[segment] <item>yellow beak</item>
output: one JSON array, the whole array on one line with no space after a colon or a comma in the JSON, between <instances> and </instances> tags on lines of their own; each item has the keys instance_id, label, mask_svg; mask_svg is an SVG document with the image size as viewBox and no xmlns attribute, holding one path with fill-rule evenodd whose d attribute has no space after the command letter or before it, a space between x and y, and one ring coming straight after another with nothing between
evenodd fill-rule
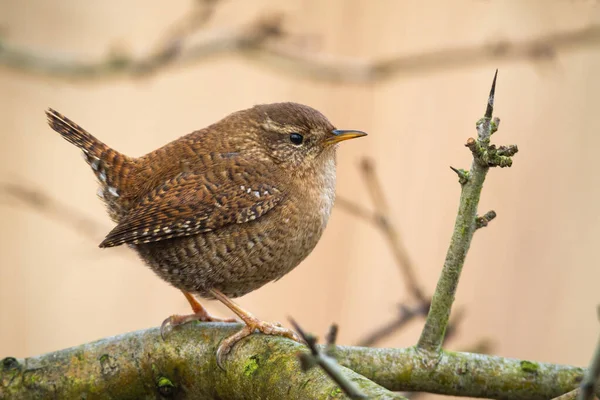
<instances>
[{"instance_id":1,"label":"yellow beak","mask_svg":"<svg viewBox=\"0 0 600 400\"><path fill-rule=\"evenodd\" d=\"M331 132L333 136L326 139L324 143L328 145L334 144L343 141L360 137L368 135L364 132L356 130L334 130Z\"/></svg>"}]
</instances>

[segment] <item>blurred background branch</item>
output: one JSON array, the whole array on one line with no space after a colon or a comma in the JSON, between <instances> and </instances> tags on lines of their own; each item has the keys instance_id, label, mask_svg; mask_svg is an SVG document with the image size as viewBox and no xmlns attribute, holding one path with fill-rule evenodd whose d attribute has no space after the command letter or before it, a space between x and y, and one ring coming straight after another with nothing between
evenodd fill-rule
<instances>
[{"instance_id":1,"label":"blurred background branch","mask_svg":"<svg viewBox=\"0 0 600 400\"><path fill-rule=\"evenodd\" d=\"M425 295L415 271L415 267L402 240L399 228L394 223L389 211L383 188L377 176L374 162L365 157L360 164L363 180L376 211L372 212L363 206L341 196L336 197L336 206L350 214L371 223L380 230L393 254L395 263L399 267L405 286L405 291L408 295L408 299L399 303L396 317L371 331L358 341L357 346L373 346L390 336L396 334L416 318L425 318L428 314L431 304L431 296ZM456 332L458 324L464 315L463 310L459 309L447 329L445 340L450 339Z\"/></svg>"},{"instance_id":2,"label":"blurred background branch","mask_svg":"<svg viewBox=\"0 0 600 400\"><path fill-rule=\"evenodd\" d=\"M78 212L68 205L52 197L43 191L22 183L10 182L4 182L0 184L0 193L3 197L3 202L8 205L12 205L25 208L42 214L51 218L55 221L66 226L81 235L99 244L104 236L110 229L108 225L104 225L85 213Z\"/></svg>"},{"instance_id":3,"label":"blurred background branch","mask_svg":"<svg viewBox=\"0 0 600 400\"><path fill-rule=\"evenodd\" d=\"M165 33L148 54L137 57L124 53L112 53L105 60L93 61L81 61L12 45L6 38L0 40L0 66L22 72L64 79L106 79L121 76L143 77L161 72L168 68L202 63L221 55L235 53L259 65L298 77L342 83L362 83L375 82L396 77L405 77L447 70L508 61L545 61L555 59L558 53L593 46L600 44L600 25L592 25L582 28L542 35L517 41L494 38L477 45L451 47L407 55L401 55L375 60L358 59L312 52L296 44L286 32L284 20L291 17L279 12L269 12L242 26L206 32L202 39L196 42L191 38L203 29L216 12L220 0L200 0L192 2L193 6L185 16L165 29Z\"/></svg>"}]
</instances>

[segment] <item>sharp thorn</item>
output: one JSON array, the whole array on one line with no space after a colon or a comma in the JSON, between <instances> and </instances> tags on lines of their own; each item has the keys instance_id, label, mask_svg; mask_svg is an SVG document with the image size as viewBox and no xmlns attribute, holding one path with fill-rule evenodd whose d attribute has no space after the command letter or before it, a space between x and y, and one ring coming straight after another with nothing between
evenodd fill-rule
<instances>
[{"instance_id":1,"label":"sharp thorn","mask_svg":"<svg viewBox=\"0 0 600 400\"><path fill-rule=\"evenodd\" d=\"M485 118L492 118L493 112L495 93L496 83L498 71L498 69L497 68L494 76L492 85L489 96L485 114Z\"/></svg>"},{"instance_id":2,"label":"sharp thorn","mask_svg":"<svg viewBox=\"0 0 600 400\"><path fill-rule=\"evenodd\" d=\"M459 178L459 182L461 185L466 184L469 178L468 171L466 171L462 169L457 169L451 166L450 165L451 170L455 172L458 176Z\"/></svg>"}]
</instances>

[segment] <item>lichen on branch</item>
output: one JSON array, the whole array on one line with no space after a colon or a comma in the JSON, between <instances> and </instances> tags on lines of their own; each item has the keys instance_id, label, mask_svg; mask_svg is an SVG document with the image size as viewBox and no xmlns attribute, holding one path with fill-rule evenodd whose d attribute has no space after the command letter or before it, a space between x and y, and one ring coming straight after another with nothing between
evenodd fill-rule
<instances>
[{"instance_id":1,"label":"lichen on branch","mask_svg":"<svg viewBox=\"0 0 600 400\"><path fill-rule=\"evenodd\" d=\"M75 347L25 359L7 357L0 361L0 399L16 399L49 398L72 399L140 398L233 399L251 398L272 399L345 399L338 386L318 367L303 373L297 354L309 351L306 347L288 339L260 334L252 335L237 344L227 358L225 372L216 366L215 352L219 342L239 328L239 324L207 323L190 323L175 330L164 342L157 328L128 333ZM389 391L419 391L459 396L498 398L517 400L546 400L576 388L586 371L582 368L477 354L445 351L433 357L413 347L395 349L336 346L334 354L342 373L370 399L402 399L399 395Z\"/></svg>"},{"instance_id":2,"label":"lichen on branch","mask_svg":"<svg viewBox=\"0 0 600 400\"><path fill-rule=\"evenodd\" d=\"M0 399L44 399L49 398L72 399L140 399L144 398L227 399L341 399L345 397L336 384L319 367L303 373L297 357L298 352L307 351L306 347L294 342L260 334L253 335L237 344L225 362L226 372L217 367L215 354L219 342L239 328L238 324L190 323L172 332L166 340L162 340L157 328L117 336L44 355L24 359L4 358L0 364ZM370 399L403 399L400 395L391 392L350 370L340 365L339 372Z\"/></svg>"}]
</instances>

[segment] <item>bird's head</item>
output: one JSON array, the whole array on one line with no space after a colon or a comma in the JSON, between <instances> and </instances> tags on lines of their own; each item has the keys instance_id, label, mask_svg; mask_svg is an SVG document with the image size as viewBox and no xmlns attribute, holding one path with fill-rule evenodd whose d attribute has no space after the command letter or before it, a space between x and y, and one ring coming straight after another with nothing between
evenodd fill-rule
<instances>
[{"instance_id":1,"label":"bird's head","mask_svg":"<svg viewBox=\"0 0 600 400\"><path fill-rule=\"evenodd\" d=\"M292 102L259 105L241 112L236 116L237 124L244 124L235 130L245 132L242 136L244 151L252 152L254 156L278 164L293 174L308 168L313 168L322 163L334 159L336 145L345 140L366 136L364 132L353 130L337 130L322 113L310 107Z\"/></svg>"}]
</instances>

